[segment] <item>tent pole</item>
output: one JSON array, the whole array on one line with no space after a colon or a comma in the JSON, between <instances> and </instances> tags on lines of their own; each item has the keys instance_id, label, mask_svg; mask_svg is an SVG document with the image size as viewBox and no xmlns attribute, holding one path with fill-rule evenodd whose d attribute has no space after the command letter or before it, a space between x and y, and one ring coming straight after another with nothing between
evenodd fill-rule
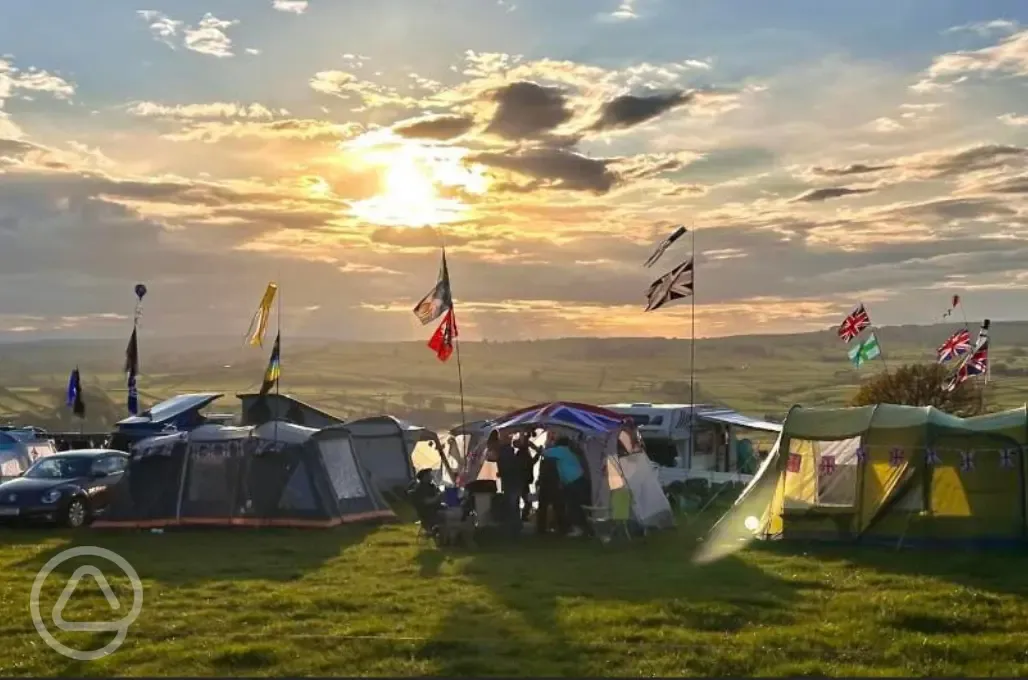
<instances>
[{"instance_id":1,"label":"tent pole","mask_svg":"<svg viewBox=\"0 0 1028 680\"><path fill-rule=\"evenodd\" d=\"M696 228L690 229L691 245L691 255L693 270L693 293L691 297L691 322L690 345L690 374L689 378L690 394L690 432L688 457L686 469L691 469L695 451L696 433L696 417L695 372L695 347L696 343L695 332L696 271L697 270L696 259L695 238Z\"/></svg>"}]
</instances>

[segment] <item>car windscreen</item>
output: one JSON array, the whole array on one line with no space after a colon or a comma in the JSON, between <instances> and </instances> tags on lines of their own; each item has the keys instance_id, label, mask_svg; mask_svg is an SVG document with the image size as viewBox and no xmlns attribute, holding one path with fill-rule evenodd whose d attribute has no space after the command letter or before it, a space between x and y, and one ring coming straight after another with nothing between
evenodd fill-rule
<instances>
[{"instance_id":1,"label":"car windscreen","mask_svg":"<svg viewBox=\"0 0 1028 680\"><path fill-rule=\"evenodd\" d=\"M50 456L39 461L25 472L24 477L36 479L57 479L83 477L89 474L93 459L89 457L55 456Z\"/></svg>"}]
</instances>

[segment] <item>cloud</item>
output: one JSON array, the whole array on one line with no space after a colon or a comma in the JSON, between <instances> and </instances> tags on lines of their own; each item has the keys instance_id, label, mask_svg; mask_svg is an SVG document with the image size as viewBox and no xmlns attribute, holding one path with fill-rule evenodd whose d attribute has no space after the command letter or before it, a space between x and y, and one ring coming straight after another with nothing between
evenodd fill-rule
<instances>
[{"instance_id":1,"label":"cloud","mask_svg":"<svg viewBox=\"0 0 1028 680\"><path fill-rule=\"evenodd\" d=\"M459 137L470 131L474 124L474 120L468 116L454 115L434 115L402 121L394 125L392 129L397 134L403 137L424 139L447 140Z\"/></svg>"},{"instance_id":2,"label":"cloud","mask_svg":"<svg viewBox=\"0 0 1028 680\"><path fill-rule=\"evenodd\" d=\"M809 169L811 174L826 177L840 177L878 173L882 171L892 169L897 166L893 164L881 164L875 165L863 163L855 163L844 166L834 167L827 167L815 166Z\"/></svg>"},{"instance_id":3,"label":"cloud","mask_svg":"<svg viewBox=\"0 0 1028 680\"><path fill-rule=\"evenodd\" d=\"M576 152L558 148L537 148L505 153L486 152L471 156L470 161L491 167L506 170L531 180L523 184L511 183L503 186L509 191L528 192L543 188L557 188L572 191L585 191L601 194L608 192L619 182L618 176L610 169L611 160L591 158Z\"/></svg>"},{"instance_id":4,"label":"cloud","mask_svg":"<svg viewBox=\"0 0 1028 680\"><path fill-rule=\"evenodd\" d=\"M178 20L174 20L160 12L152 10L138 10L136 14L144 20L147 24L153 37L173 49L177 49L176 39L183 22Z\"/></svg>"},{"instance_id":5,"label":"cloud","mask_svg":"<svg viewBox=\"0 0 1028 680\"><path fill-rule=\"evenodd\" d=\"M996 118L1005 124L1017 127L1028 126L1028 115L1018 115L1011 113L1005 113Z\"/></svg>"},{"instance_id":6,"label":"cloud","mask_svg":"<svg viewBox=\"0 0 1028 680\"><path fill-rule=\"evenodd\" d=\"M27 70L16 68L11 61L0 58L0 107L5 99L20 93L31 92L44 93L58 99L67 99L73 96L75 92L74 85L57 75L41 69L31 68Z\"/></svg>"},{"instance_id":7,"label":"cloud","mask_svg":"<svg viewBox=\"0 0 1028 680\"><path fill-rule=\"evenodd\" d=\"M545 86L529 81L518 81L498 88L491 93L491 99L497 106L485 132L511 140L540 139L571 119L573 114L564 89L553 86Z\"/></svg>"},{"instance_id":8,"label":"cloud","mask_svg":"<svg viewBox=\"0 0 1028 680\"><path fill-rule=\"evenodd\" d=\"M307 10L309 4L307 0L273 0L272 6L276 10L283 12L288 12L297 14L301 14Z\"/></svg>"},{"instance_id":9,"label":"cloud","mask_svg":"<svg viewBox=\"0 0 1028 680\"><path fill-rule=\"evenodd\" d=\"M865 188L837 187L829 187L825 188L812 189L792 199L795 202L822 202L828 200L847 196L865 194L873 192L873 189Z\"/></svg>"},{"instance_id":10,"label":"cloud","mask_svg":"<svg viewBox=\"0 0 1028 680\"><path fill-rule=\"evenodd\" d=\"M947 34L965 32L972 32L982 37L989 37L995 33L1004 33L1009 34L1017 31L1018 27L1018 23L1014 21L1003 19L997 19L988 21L966 24L953 27L947 29L942 33Z\"/></svg>"},{"instance_id":11,"label":"cloud","mask_svg":"<svg viewBox=\"0 0 1028 680\"><path fill-rule=\"evenodd\" d=\"M224 31L228 28L239 23L235 20L222 20L207 12L197 26L186 29L184 33L184 44L186 48L201 54L222 58L233 56L232 47L232 41Z\"/></svg>"},{"instance_id":12,"label":"cloud","mask_svg":"<svg viewBox=\"0 0 1028 680\"><path fill-rule=\"evenodd\" d=\"M190 122L185 128L165 135L168 140L184 142L193 141L209 143L216 143L228 140L286 140L324 142L337 142L355 138L366 130L358 123L339 124L317 119L301 119L287 118L269 121L247 119L243 120Z\"/></svg>"},{"instance_id":13,"label":"cloud","mask_svg":"<svg viewBox=\"0 0 1028 680\"><path fill-rule=\"evenodd\" d=\"M204 55L224 58L233 56L231 39L224 31L240 22L236 20L222 20L210 13L205 13L198 24L184 27L184 22L172 19L162 13L152 10L140 10L136 13L146 22L154 38L175 50L180 45L187 49Z\"/></svg>"},{"instance_id":14,"label":"cloud","mask_svg":"<svg viewBox=\"0 0 1028 680\"><path fill-rule=\"evenodd\" d=\"M400 93L396 88L360 78L349 72L338 70L317 71L308 81L309 86L317 92L345 99L357 98L365 108L380 108L384 107L415 108L419 102L416 98ZM360 108L353 111L364 110Z\"/></svg>"},{"instance_id":15,"label":"cloud","mask_svg":"<svg viewBox=\"0 0 1028 680\"><path fill-rule=\"evenodd\" d=\"M147 101L133 102L127 109L128 113L135 116L144 117L193 120L242 118L251 119L272 119L276 114L265 106L258 103L244 104L228 102L201 103L178 105L168 105Z\"/></svg>"},{"instance_id":16,"label":"cloud","mask_svg":"<svg viewBox=\"0 0 1028 680\"><path fill-rule=\"evenodd\" d=\"M997 44L976 50L967 50L948 53L935 58L919 82L912 87L915 91L923 93L949 89L954 85L964 81L970 75L1006 74L1012 76L1028 76L1028 30L1021 30L1004 38Z\"/></svg>"},{"instance_id":17,"label":"cloud","mask_svg":"<svg viewBox=\"0 0 1028 680\"><path fill-rule=\"evenodd\" d=\"M635 5L638 0L621 0L621 1L617 8L608 16L615 20L625 20L639 18L635 11Z\"/></svg>"},{"instance_id":18,"label":"cloud","mask_svg":"<svg viewBox=\"0 0 1028 680\"><path fill-rule=\"evenodd\" d=\"M687 104L696 96L693 92L683 92L679 91L652 95L638 95L624 94L603 104L600 111L600 117L588 128L593 131L600 131L629 128L654 119L667 112Z\"/></svg>"}]
</instances>

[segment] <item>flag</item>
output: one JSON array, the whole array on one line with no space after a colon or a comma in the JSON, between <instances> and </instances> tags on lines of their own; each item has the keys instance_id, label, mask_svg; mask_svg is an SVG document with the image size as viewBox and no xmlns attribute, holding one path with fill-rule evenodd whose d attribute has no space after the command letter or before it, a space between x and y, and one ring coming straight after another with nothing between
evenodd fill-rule
<instances>
[{"instance_id":1,"label":"flag","mask_svg":"<svg viewBox=\"0 0 1028 680\"><path fill-rule=\"evenodd\" d=\"M821 459L819 468L822 476L829 476L835 473L836 469L836 461L834 456L822 456Z\"/></svg>"},{"instance_id":2,"label":"flag","mask_svg":"<svg viewBox=\"0 0 1028 680\"><path fill-rule=\"evenodd\" d=\"M964 355L971 351L971 341L969 332L966 328L955 331L946 342L937 349L939 363L944 363L950 360Z\"/></svg>"},{"instance_id":3,"label":"flag","mask_svg":"<svg viewBox=\"0 0 1028 680\"><path fill-rule=\"evenodd\" d=\"M693 258L690 258L667 273L652 283L647 292L648 303L645 311L653 311L672 301L691 296L694 292Z\"/></svg>"},{"instance_id":4,"label":"flag","mask_svg":"<svg viewBox=\"0 0 1028 680\"><path fill-rule=\"evenodd\" d=\"M452 306L446 313L442 321L427 343L427 346L435 352L439 360L445 362L450 357L454 350L454 341L458 335L458 331L454 312Z\"/></svg>"},{"instance_id":5,"label":"flag","mask_svg":"<svg viewBox=\"0 0 1028 680\"><path fill-rule=\"evenodd\" d=\"M989 319L985 319L981 325L975 344L975 349L976 353L980 349L987 346L989 339L989 332L991 323Z\"/></svg>"},{"instance_id":6,"label":"flag","mask_svg":"<svg viewBox=\"0 0 1028 680\"><path fill-rule=\"evenodd\" d=\"M137 378L139 370L138 341L137 343L137 330L134 326L126 351L125 371L127 375L127 409L130 414L134 415L138 415L138 401Z\"/></svg>"},{"instance_id":7,"label":"flag","mask_svg":"<svg viewBox=\"0 0 1028 680\"><path fill-rule=\"evenodd\" d=\"M787 459L787 472L794 473L799 473L802 468L802 458L800 454L790 453Z\"/></svg>"},{"instance_id":8,"label":"flag","mask_svg":"<svg viewBox=\"0 0 1028 680\"><path fill-rule=\"evenodd\" d=\"M974 449L969 451L960 451L960 467L961 471L970 472L975 470L975 453Z\"/></svg>"},{"instance_id":9,"label":"flag","mask_svg":"<svg viewBox=\"0 0 1028 680\"><path fill-rule=\"evenodd\" d=\"M989 370L988 347L988 342L986 338L985 343L972 354L963 361L950 379L946 386L946 391L953 391L961 384L971 377L982 375L987 377Z\"/></svg>"},{"instance_id":10,"label":"flag","mask_svg":"<svg viewBox=\"0 0 1028 680\"><path fill-rule=\"evenodd\" d=\"M82 399L82 393L79 369L77 367L70 374L67 390L67 406L72 408L73 414L81 418L85 418L85 405Z\"/></svg>"},{"instance_id":11,"label":"flag","mask_svg":"<svg viewBox=\"0 0 1028 680\"><path fill-rule=\"evenodd\" d=\"M650 267L654 265L672 244L673 244L682 236L688 232L687 228L680 225L668 236L658 244L653 252L643 265L646 267Z\"/></svg>"},{"instance_id":12,"label":"flag","mask_svg":"<svg viewBox=\"0 0 1028 680\"><path fill-rule=\"evenodd\" d=\"M427 325L444 314L452 308L452 295L446 259L445 249L442 254L442 258L437 281L435 285L414 307L413 312L423 325Z\"/></svg>"},{"instance_id":13,"label":"flag","mask_svg":"<svg viewBox=\"0 0 1028 680\"><path fill-rule=\"evenodd\" d=\"M854 339L865 329L871 325L869 315L863 304L858 304L840 325L837 331L840 338L847 343Z\"/></svg>"},{"instance_id":14,"label":"flag","mask_svg":"<svg viewBox=\"0 0 1028 680\"><path fill-rule=\"evenodd\" d=\"M865 340L859 342L848 351L849 358L856 368L864 363L873 359L881 356L880 346L876 336L873 331Z\"/></svg>"},{"instance_id":15,"label":"flag","mask_svg":"<svg viewBox=\"0 0 1028 680\"><path fill-rule=\"evenodd\" d=\"M278 382L280 375L280 332L276 338L269 360L260 390L260 396L266 395Z\"/></svg>"},{"instance_id":16,"label":"flag","mask_svg":"<svg viewBox=\"0 0 1028 680\"><path fill-rule=\"evenodd\" d=\"M930 448L926 450L926 461L927 465L932 466L937 466L942 464L941 458L938 454L934 449Z\"/></svg>"},{"instance_id":17,"label":"flag","mask_svg":"<svg viewBox=\"0 0 1028 680\"><path fill-rule=\"evenodd\" d=\"M905 457L903 449L898 447L895 447L890 450L890 456L889 463L890 467L901 467L905 461Z\"/></svg>"},{"instance_id":18,"label":"flag","mask_svg":"<svg viewBox=\"0 0 1028 680\"><path fill-rule=\"evenodd\" d=\"M1000 466L1003 468L1014 468L1016 464L1015 457L1017 453L1017 449L1005 449L1000 451Z\"/></svg>"},{"instance_id":19,"label":"flag","mask_svg":"<svg viewBox=\"0 0 1028 680\"><path fill-rule=\"evenodd\" d=\"M942 318L944 319L949 317L960 303L960 295L953 295L949 309L944 313Z\"/></svg>"},{"instance_id":20,"label":"flag","mask_svg":"<svg viewBox=\"0 0 1028 680\"><path fill-rule=\"evenodd\" d=\"M263 346L263 342L266 332L271 312L271 307L277 291L278 286L274 281L269 283L256 311L252 318L250 326L247 332L247 343L251 346Z\"/></svg>"}]
</instances>

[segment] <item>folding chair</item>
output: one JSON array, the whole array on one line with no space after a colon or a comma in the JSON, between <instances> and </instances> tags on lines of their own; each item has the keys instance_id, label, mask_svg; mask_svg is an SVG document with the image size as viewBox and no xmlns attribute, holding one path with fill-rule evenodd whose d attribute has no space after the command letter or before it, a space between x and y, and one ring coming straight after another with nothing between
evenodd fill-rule
<instances>
[{"instance_id":1,"label":"folding chair","mask_svg":"<svg viewBox=\"0 0 1028 680\"><path fill-rule=\"evenodd\" d=\"M628 526L631 516L631 491L627 486L610 492L610 506L583 506L583 509L590 513L590 522L597 537L604 543L609 542L619 530L623 531L625 538L632 539Z\"/></svg>"}]
</instances>

